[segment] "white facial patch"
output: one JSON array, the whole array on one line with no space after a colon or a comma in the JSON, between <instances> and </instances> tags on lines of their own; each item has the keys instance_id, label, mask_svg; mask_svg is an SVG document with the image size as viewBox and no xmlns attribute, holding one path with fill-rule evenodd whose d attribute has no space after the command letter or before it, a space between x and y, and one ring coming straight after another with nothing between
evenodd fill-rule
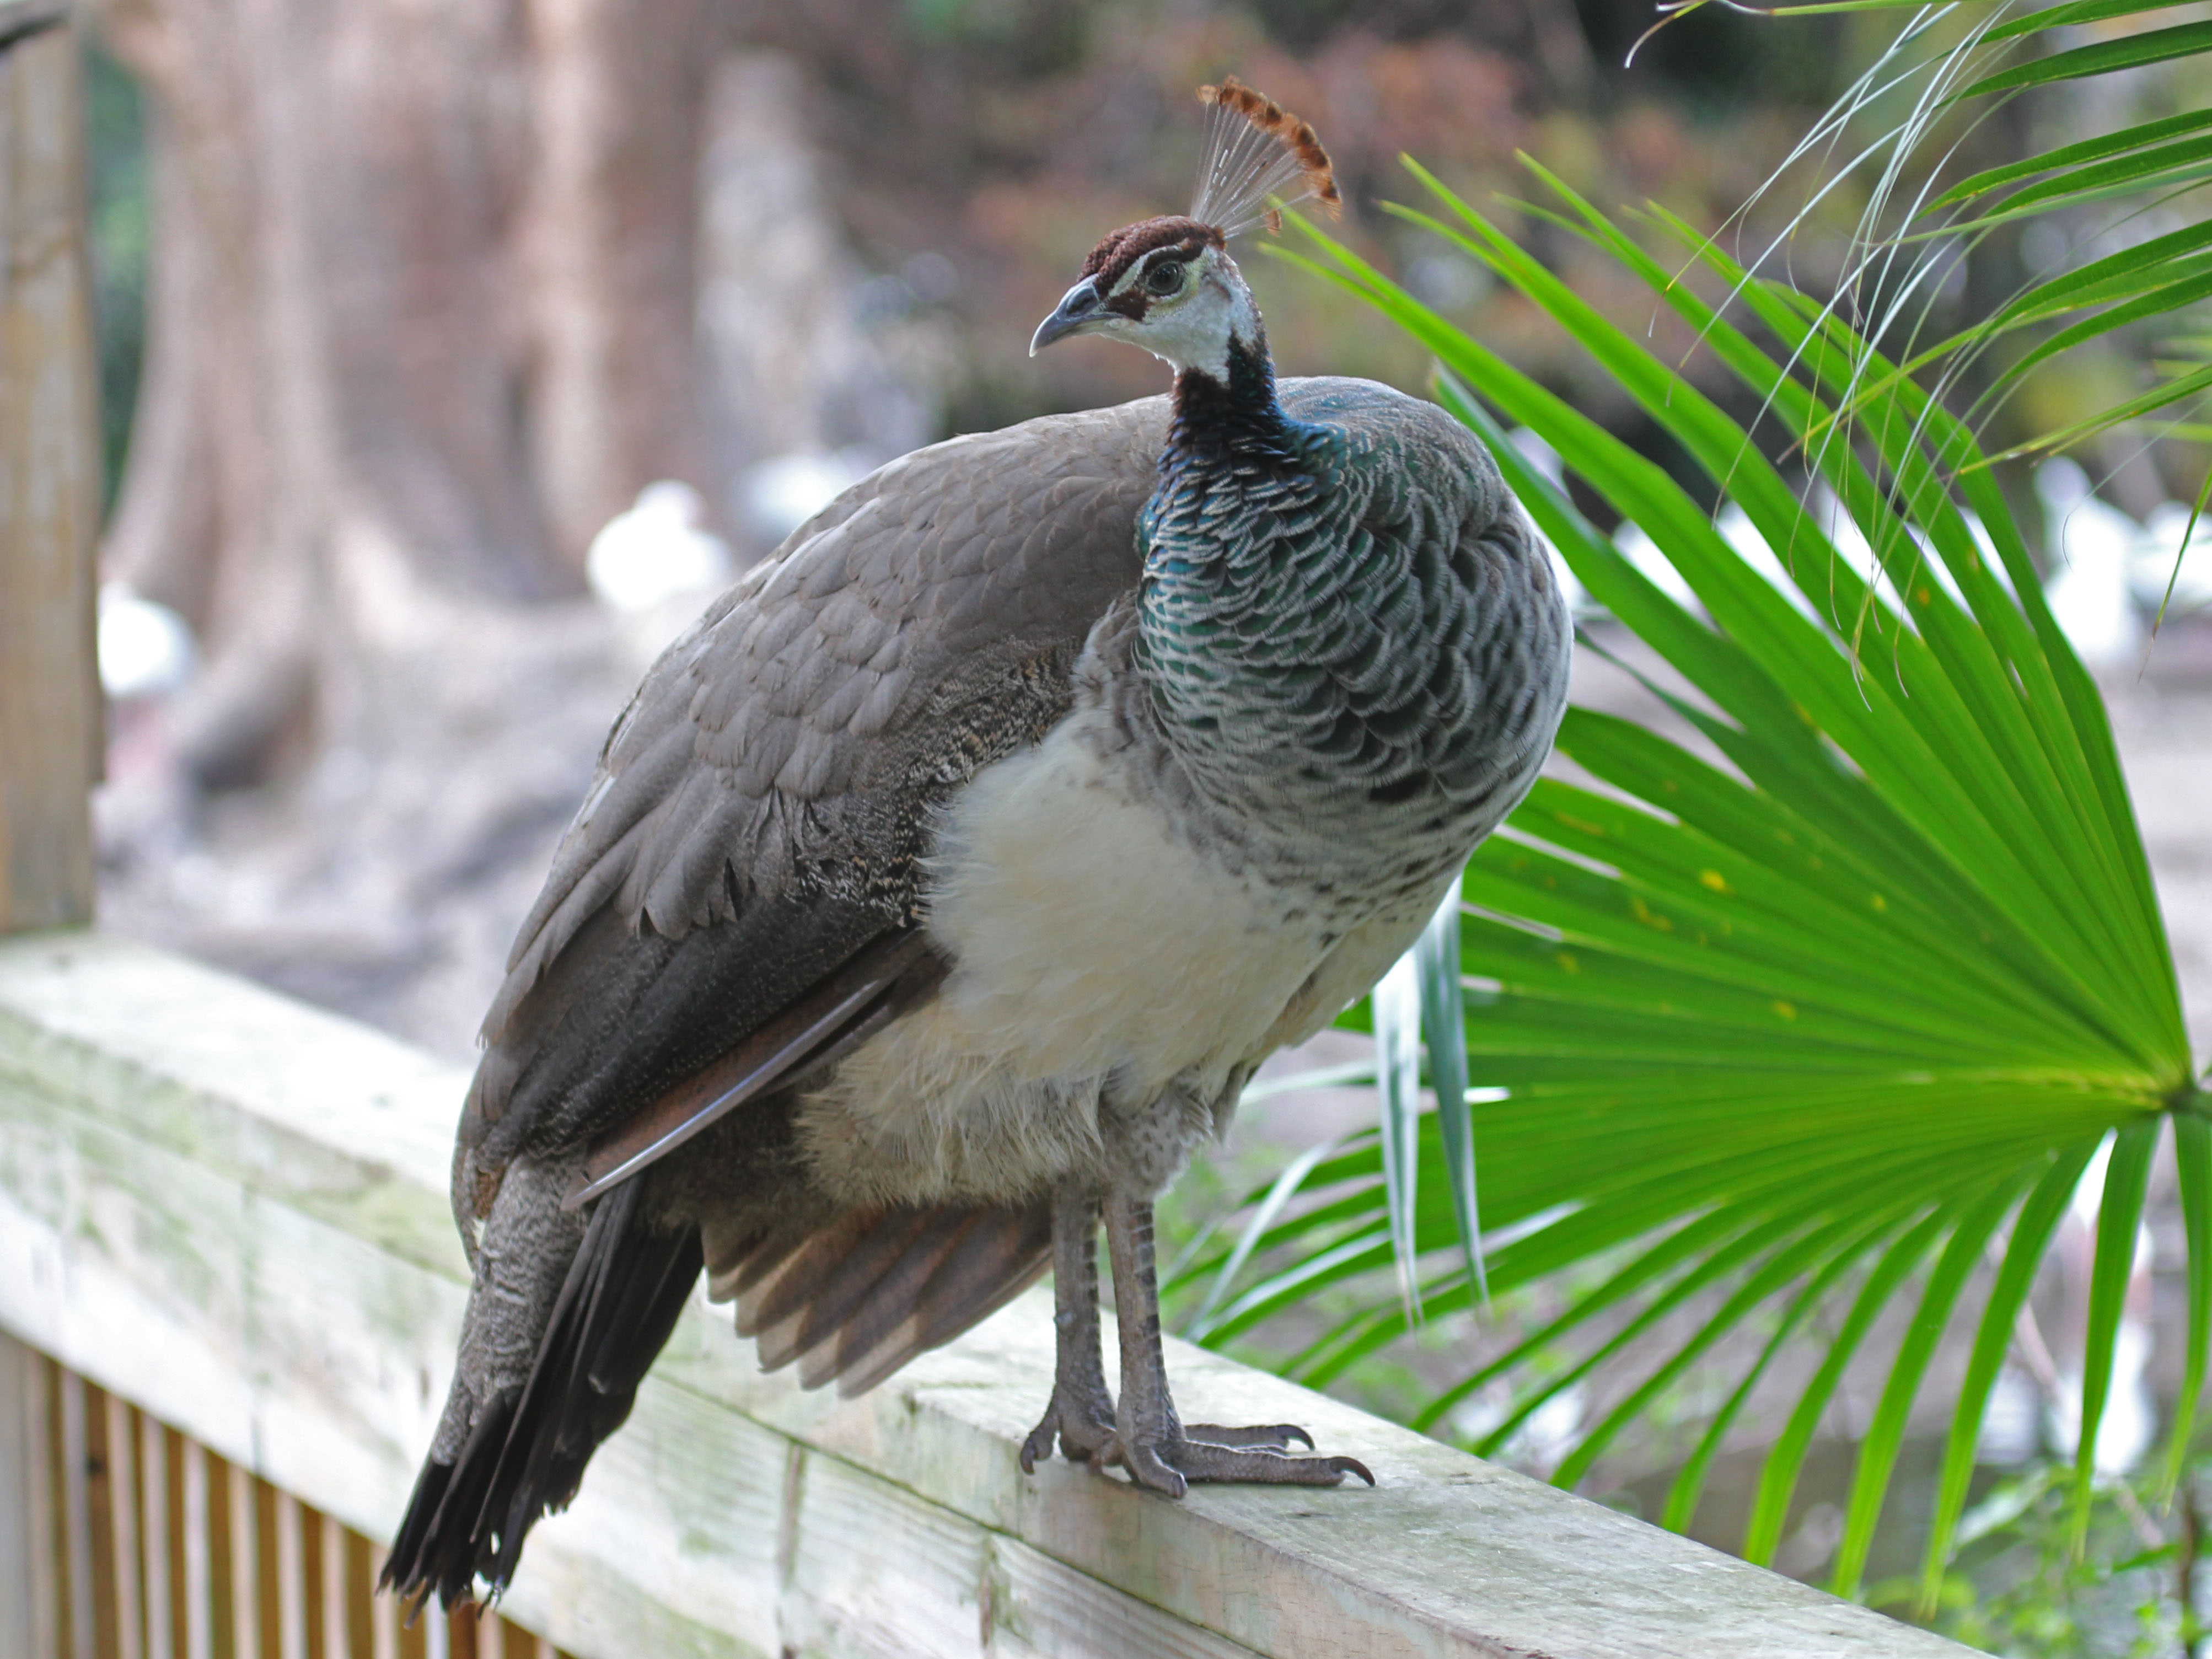
<instances>
[{"instance_id":1,"label":"white facial patch","mask_svg":"<svg viewBox=\"0 0 2212 1659\"><path fill-rule=\"evenodd\" d=\"M1206 248L1190 262L1178 297L1148 296L1147 312L1143 322L1133 322L1115 313L1098 331L1142 348L1179 369L1194 370L1226 384L1231 339L1255 340L1259 333L1259 313L1232 259L1218 249ZM1139 262L1115 286L1114 295L1142 291L1154 261Z\"/></svg>"}]
</instances>

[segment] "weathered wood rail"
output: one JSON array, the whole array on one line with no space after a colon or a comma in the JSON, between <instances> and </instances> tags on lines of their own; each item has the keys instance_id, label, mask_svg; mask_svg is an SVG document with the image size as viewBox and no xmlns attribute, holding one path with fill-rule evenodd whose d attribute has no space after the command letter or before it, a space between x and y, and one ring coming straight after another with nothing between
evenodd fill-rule
<instances>
[{"instance_id":1,"label":"weathered wood rail","mask_svg":"<svg viewBox=\"0 0 2212 1659\"><path fill-rule=\"evenodd\" d=\"M1298 1420L1375 1468L1379 1490L1198 1489L1177 1504L1062 1463L1023 1477L1015 1454L1051 1382L1050 1305L1034 1293L865 1398L844 1402L762 1374L721 1311L695 1306L641 1395L635 1419L596 1458L574 1509L538 1531L505 1610L577 1656L1115 1655L1136 1659L1480 1655L1905 1659L1962 1649L1196 1349L1170 1357L1187 1409L1215 1420ZM392 1040L199 967L94 933L54 933L0 941L0 1328L299 1501L372 1540L388 1536L441 1400L465 1285L444 1195L448 1138L463 1077Z\"/></svg>"}]
</instances>

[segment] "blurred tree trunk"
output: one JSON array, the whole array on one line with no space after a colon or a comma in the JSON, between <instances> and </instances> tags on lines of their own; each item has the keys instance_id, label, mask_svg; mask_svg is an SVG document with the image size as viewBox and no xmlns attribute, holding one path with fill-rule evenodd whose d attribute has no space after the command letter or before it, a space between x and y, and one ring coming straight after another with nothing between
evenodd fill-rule
<instances>
[{"instance_id":1,"label":"blurred tree trunk","mask_svg":"<svg viewBox=\"0 0 2212 1659\"><path fill-rule=\"evenodd\" d=\"M289 733L317 748L386 732L393 664L419 683L431 636L469 650L468 616L574 594L590 535L653 478L702 479L692 364L694 194L714 0L102 0L98 15L115 52L140 77L153 110L156 208L147 365L135 435L107 548L108 573L181 610L201 635L208 665L173 711L181 765L204 787L263 777Z\"/></svg>"},{"instance_id":2,"label":"blurred tree trunk","mask_svg":"<svg viewBox=\"0 0 2212 1659\"><path fill-rule=\"evenodd\" d=\"M562 561L578 569L592 534L648 481L673 476L705 487L700 395L695 383L699 164L719 10L713 0L531 0L533 131L526 222L526 283L534 325L532 447L546 523Z\"/></svg>"}]
</instances>

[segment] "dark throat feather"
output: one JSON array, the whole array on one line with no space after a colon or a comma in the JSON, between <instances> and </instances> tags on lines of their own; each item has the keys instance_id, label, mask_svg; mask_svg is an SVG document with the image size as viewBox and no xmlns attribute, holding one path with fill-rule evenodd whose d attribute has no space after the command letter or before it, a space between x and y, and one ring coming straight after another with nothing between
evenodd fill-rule
<instances>
[{"instance_id":1,"label":"dark throat feather","mask_svg":"<svg viewBox=\"0 0 2212 1659\"><path fill-rule=\"evenodd\" d=\"M1180 369L1174 381L1171 423L1160 465L1164 480L1194 465L1275 460L1287 465L1293 458L1289 421L1278 399L1275 376L1263 326L1255 324L1256 339L1231 336L1226 355L1226 381L1196 368Z\"/></svg>"}]
</instances>

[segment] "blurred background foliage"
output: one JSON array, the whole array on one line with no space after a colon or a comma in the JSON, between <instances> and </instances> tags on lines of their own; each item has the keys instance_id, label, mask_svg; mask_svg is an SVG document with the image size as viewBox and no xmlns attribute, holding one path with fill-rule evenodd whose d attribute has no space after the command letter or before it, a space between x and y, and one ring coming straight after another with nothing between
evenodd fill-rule
<instances>
[{"instance_id":1,"label":"blurred background foliage","mask_svg":"<svg viewBox=\"0 0 2212 1659\"><path fill-rule=\"evenodd\" d=\"M1404 274L1410 289L1665 462L1674 454L1664 437L1477 263L1384 216L1379 204L1406 191L1396 158L1411 153L1470 200L1522 190L1513 158L1524 150L1593 201L1659 204L1748 258L1770 248L1806 291L1832 295L1864 251L1853 240L1942 164L1946 183L2053 148L2061 136L2200 107L2212 91L2212 67L2186 61L2124 91L2084 83L1996 107L1915 112L1915 83L1859 100L1862 125L1893 124L1914 146L1896 180L1838 168L1817 201L1807 198L1833 146L1787 166L1814 125L1881 56L1896 26L1881 9L1772 18L1706 4L1659 27L1647 0L1259 0L1246 5L1144 0L830 0L807 8L732 4L726 31L729 49L787 57L804 72L799 140L818 154L830 211L866 275L854 304L856 326L878 332L918 316L931 323L924 437L935 438L1157 389L1149 365L1097 344L1031 365L1012 317L1042 314L1102 228L1164 209L1186 197L1198 130L1183 114L1193 84L1235 69L1321 125L1346 185L1351 245ZM97 46L90 54L96 216L111 474L119 475L143 347L151 203L141 101L128 74ZM1966 259L1951 246L1896 324L1931 342L1991 314L2086 238L2139 242L2187 216L2187 202L2158 203L2115 233L2064 211L1986 227ZM1362 373L1415 384L1424 359L1397 331L1261 261L1249 261L1285 371ZM1984 447L1997 453L2136 387L2155 337L2137 331L2049 364L1990 415ZM1648 299L1609 265L1538 221L1514 224L1524 244L1618 321L1652 321ZM2201 458L2177 449L2111 459L2117 490L2137 510L2178 490ZM1966 7L1930 27L1934 46L1953 46L1987 8ZM1862 318L1890 308L1877 271L1853 297ZM1748 422L1756 407L1715 377L1709 386ZM1998 362L1966 374L1964 401L2003 370Z\"/></svg>"},{"instance_id":2,"label":"blurred background foliage","mask_svg":"<svg viewBox=\"0 0 2212 1659\"><path fill-rule=\"evenodd\" d=\"M1622 58L1653 19L1644 0L1581 0L1571 8L1508 0L1269 0L1252 5L1173 4L1170 0L830 0L733 18L732 48L787 54L805 70L804 139L823 156L831 210L869 277L857 304L864 328L921 313L945 325L931 439L1158 389L1149 364L1097 346L1030 365L1016 319L1048 310L1101 230L1186 200L1200 134L1186 112L1194 84L1233 70L1316 121L1332 145L1359 246L1404 258L1415 289L1505 349L1563 378L1582 371L1481 269L1382 217L1376 204L1402 189L1395 158L1416 153L1456 187L1480 196L1512 183L1516 150L1532 150L1576 185L1603 199L1654 199L1717 228L1776 167L1812 116L1841 89L1864 22L1830 17L1778 26L1716 8L1680 21L1624 68ZM119 468L137 381L150 234L143 114L132 82L106 52L91 52L96 207L112 465ZM1395 331L1259 261L1249 261L1285 372L1364 373L1417 382L1424 360ZM1838 238L1805 236L1814 277L1839 257ZM1846 198L1822 210L1830 233L1849 226ZM1603 380L1587 376L1587 395L1608 399Z\"/></svg>"}]
</instances>

